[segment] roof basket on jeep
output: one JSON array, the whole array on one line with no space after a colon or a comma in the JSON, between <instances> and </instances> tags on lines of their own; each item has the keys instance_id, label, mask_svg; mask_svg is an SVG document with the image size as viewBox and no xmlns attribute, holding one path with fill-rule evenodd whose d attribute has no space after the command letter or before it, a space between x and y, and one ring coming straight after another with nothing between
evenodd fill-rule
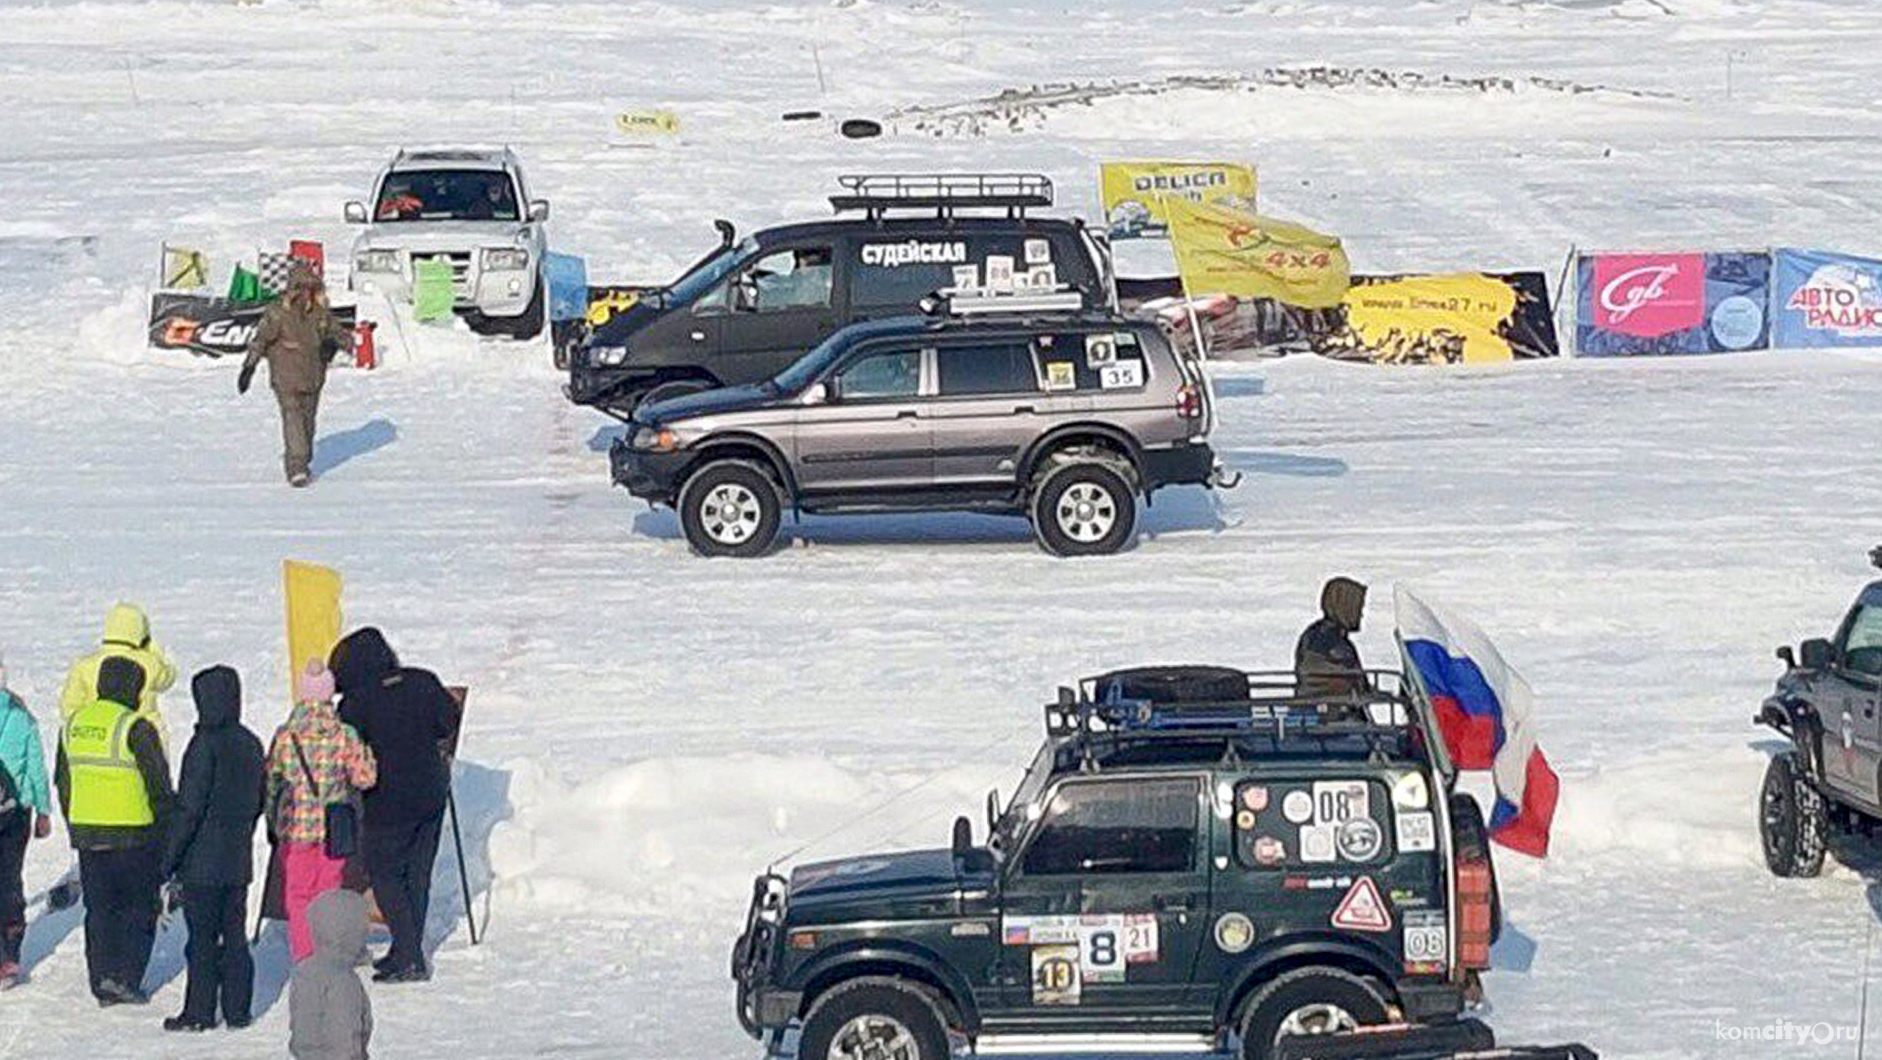
<instances>
[{"instance_id":1,"label":"roof basket on jeep","mask_svg":"<svg viewBox=\"0 0 1882 1060\"><path fill-rule=\"evenodd\" d=\"M980 289L945 288L922 300L918 306L926 315L969 317L996 315L1049 315L1081 312L1085 305L1084 296L1075 288L1062 285L1048 289L1030 289L1005 292Z\"/></svg>"},{"instance_id":2,"label":"roof basket on jeep","mask_svg":"<svg viewBox=\"0 0 1882 1060\"><path fill-rule=\"evenodd\" d=\"M838 212L861 211L871 219L881 219L889 210L931 210L943 217L951 217L957 209L1004 209L1011 218L1023 217L1027 209L1049 207L1054 203L1053 186L1049 178L1039 174L867 174L839 176L838 181L845 192L830 196L831 206Z\"/></svg>"}]
</instances>

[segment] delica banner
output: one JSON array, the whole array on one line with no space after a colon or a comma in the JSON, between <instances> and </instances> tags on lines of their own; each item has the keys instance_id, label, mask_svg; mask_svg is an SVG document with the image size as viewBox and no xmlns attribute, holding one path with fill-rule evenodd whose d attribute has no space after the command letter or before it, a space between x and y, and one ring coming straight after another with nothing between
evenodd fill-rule
<instances>
[{"instance_id":1,"label":"delica banner","mask_svg":"<svg viewBox=\"0 0 1882 1060\"><path fill-rule=\"evenodd\" d=\"M243 356L268 302L253 300L234 300L192 293L159 291L153 294L148 332L149 344L154 348L178 350L209 357ZM356 314L355 306L335 306L332 311L345 326L353 326Z\"/></svg>"},{"instance_id":2,"label":"delica banner","mask_svg":"<svg viewBox=\"0 0 1882 1060\"><path fill-rule=\"evenodd\" d=\"M1256 177L1253 167L1236 162L1109 162L1101 165L1101 198L1108 231L1111 239L1162 238L1168 235L1168 220L1163 201L1170 198L1229 205L1252 211L1256 204Z\"/></svg>"},{"instance_id":3,"label":"delica banner","mask_svg":"<svg viewBox=\"0 0 1882 1060\"><path fill-rule=\"evenodd\" d=\"M1845 346L1882 347L1882 261L1818 250L1783 248L1775 252L1776 281L1772 303L1772 345L1781 348L1834 347Z\"/></svg>"},{"instance_id":4,"label":"delica banner","mask_svg":"<svg viewBox=\"0 0 1882 1060\"><path fill-rule=\"evenodd\" d=\"M1289 306L1268 298L1198 297L1185 306L1177 279L1119 282L1120 301L1130 310L1157 317L1174 331L1187 331L1192 307L1212 357L1237 358L1313 353L1336 359L1385 364L1493 363L1558 356L1559 348L1544 275L1540 272L1464 273L1353 276L1350 289L1336 306L1318 309Z\"/></svg>"},{"instance_id":5,"label":"delica banner","mask_svg":"<svg viewBox=\"0 0 1882 1060\"><path fill-rule=\"evenodd\" d=\"M1770 296L1772 255L1762 252L1654 254L1614 253L1583 255L1577 259L1577 311L1576 348L1579 356L1616 356L1726 352L1767 348L1770 332L1765 310Z\"/></svg>"}]
</instances>

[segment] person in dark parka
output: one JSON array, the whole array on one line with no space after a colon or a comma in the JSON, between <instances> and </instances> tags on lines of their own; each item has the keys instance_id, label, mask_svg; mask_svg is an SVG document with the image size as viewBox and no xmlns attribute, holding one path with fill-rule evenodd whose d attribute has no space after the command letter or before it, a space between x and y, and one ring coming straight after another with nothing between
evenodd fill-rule
<instances>
[{"instance_id":1,"label":"person in dark parka","mask_svg":"<svg viewBox=\"0 0 1882 1060\"><path fill-rule=\"evenodd\" d=\"M166 1031L201 1031L216 1027L218 1003L223 1021L234 1029L249 1025L254 972L245 932L248 887L253 878L252 857L255 826L264 808L265 754L257 737L240 723L241 687L237 672L221 665L196 674L192 686L198 717L195 733L184 755L164 868L165 877L180 885L188 931L188 982L182 1014L164 1021Z\"/></svg>"},{"instance_id":2,"label":"person in dark parka","mask_svg":"<svg viewBox=\"0 0 1882 1060\"><path fill-rule=\"evenodd\" d=\"M1364 668L1350 635L1360 629L1367 592L1366 586L1350 578L1336 577L1326 582L1321 595L1321 617L1308 626L1298 641L1295 662L1298 693L1303 696L1342 696L1363 691L1367 685Z\"/></svg>"},{"instance_id":3,"label":"person in dark parka","mask_svg":"<svg viewBox=\"0 0 1882 1060\"><path fill-rule=\"evenodd\" d=\"M97 700L75 712L64 727L56 757L55 784L73 848L77 851L85 903L85 947L91 991L101 1006L148 1003L140 987L149 962L159 914L163 858L174 802L168 764L157 731L147 718L133 714L143 690L145 671L135 662L120 655L101 660L96 685Z\"/></svg>"},{"instance_id":4,"label":"person in dark parka","mask_svg":"<svg viewBox=\"0 0 1882 1060\"><path fill-rule=\"evenodd\" d=\"M449 749L455 745L460 709L433 672L402 666L379 630L368 626L348 635L335 647L329 663L341 695L340 718L361 736L378 761L377 784L364 795L363 853L375 898L393 936L390 952L374 965L376 982L420 981L429 978L423 948L432 873L450 786Z\"/></svg>"}]
</instances>

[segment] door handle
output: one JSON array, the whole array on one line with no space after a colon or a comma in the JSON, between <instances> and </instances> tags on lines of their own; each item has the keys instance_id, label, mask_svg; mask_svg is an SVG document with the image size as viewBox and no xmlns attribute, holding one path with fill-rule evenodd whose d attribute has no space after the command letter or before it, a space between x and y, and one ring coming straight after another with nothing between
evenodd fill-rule
<instances>
[{"instance_id":1,"label":"door handle","mask_svg":"<svg viewBox=\"0 0 1882 1060\"><path fill-rule=\"evenodd\" d=\"M1159 912L1184 913L1190 912L1191 904L1187 896L1174 896L1160 895L1153 898L1153 903Z\"/></svg>"},{"instance_id":2,"label":"door handle","mask_svg":"<svg viewBox=\"0 0 1882 1060\"><path fill-rule=\"evenodd\" d=\"M1013 412L1021 414L1035 414L1037 410L1036 406L1030 405L1015 406Z\"/></svg>"},{"instance_id":3,"label":"door handle","mask_svg":"<svg viewBox=\"0 0 1882 1060\"><path fill-rule=\"evenodd\" d=\"M695 342L702 342L706 340L706 335L703 331L695 330L690 333L691 340Z\"/></svg>"},{"instance_id":4,"label":"door handle","mask_svg":"<svg viewBox=\"0 0 1882 1060\"><path fill-rule=\"evenodd\" d=\"M918 415L917 411L910 409L905 409L897 412L896 419L916 419Z\"/></svg>"}]
</instances>

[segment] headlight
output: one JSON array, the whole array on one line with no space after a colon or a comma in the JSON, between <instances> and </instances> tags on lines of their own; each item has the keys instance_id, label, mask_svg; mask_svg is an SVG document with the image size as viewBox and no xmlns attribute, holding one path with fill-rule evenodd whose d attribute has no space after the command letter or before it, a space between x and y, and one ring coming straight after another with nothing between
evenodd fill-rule
<instances>
[{"instance_id":1,"label":"headlight","mask_svg":"<svg viewBox=\"0 0 1882 1060\"><path fill-rule=\"evenodd\" d=\"M591 346L588 350L589 363L596 366L605 367L616 367L625 363L628 352L626 346Z\"/></svg>"},{"instance_id":2,"label":"headlight","mask_svg":"<svg viewBox=\"0 0 1882 1060\"><path fill-rule=\"evenodd\" d=\"M519 271L528 268L529 255L527 250L514 248L484 248L482 252L482 267L488 271Z\"/></svg>"},{"instance_id":3,"label":"headlight","mask_svg":"<svg viewBox=\"0 0 1882 1060\"><path fill-rule=\"evenodd\" d=\"M385 273L395 273L401 270L401 256L398 250L367 250L359 253L355 260L355 270L360 272Z\"/></svg>"},{"instance_id":4,"label":"headlight","mask_svg":"<svg viewBox=\"0 0 1882 1060\"><path fill-rule=\"evenodd\" d=\"M641 427L635 431L630 443L632 448L643 451L670 452L680 447L681 443L678 435L670 429L663 428Z\"/></svg>"}]
</instances>

